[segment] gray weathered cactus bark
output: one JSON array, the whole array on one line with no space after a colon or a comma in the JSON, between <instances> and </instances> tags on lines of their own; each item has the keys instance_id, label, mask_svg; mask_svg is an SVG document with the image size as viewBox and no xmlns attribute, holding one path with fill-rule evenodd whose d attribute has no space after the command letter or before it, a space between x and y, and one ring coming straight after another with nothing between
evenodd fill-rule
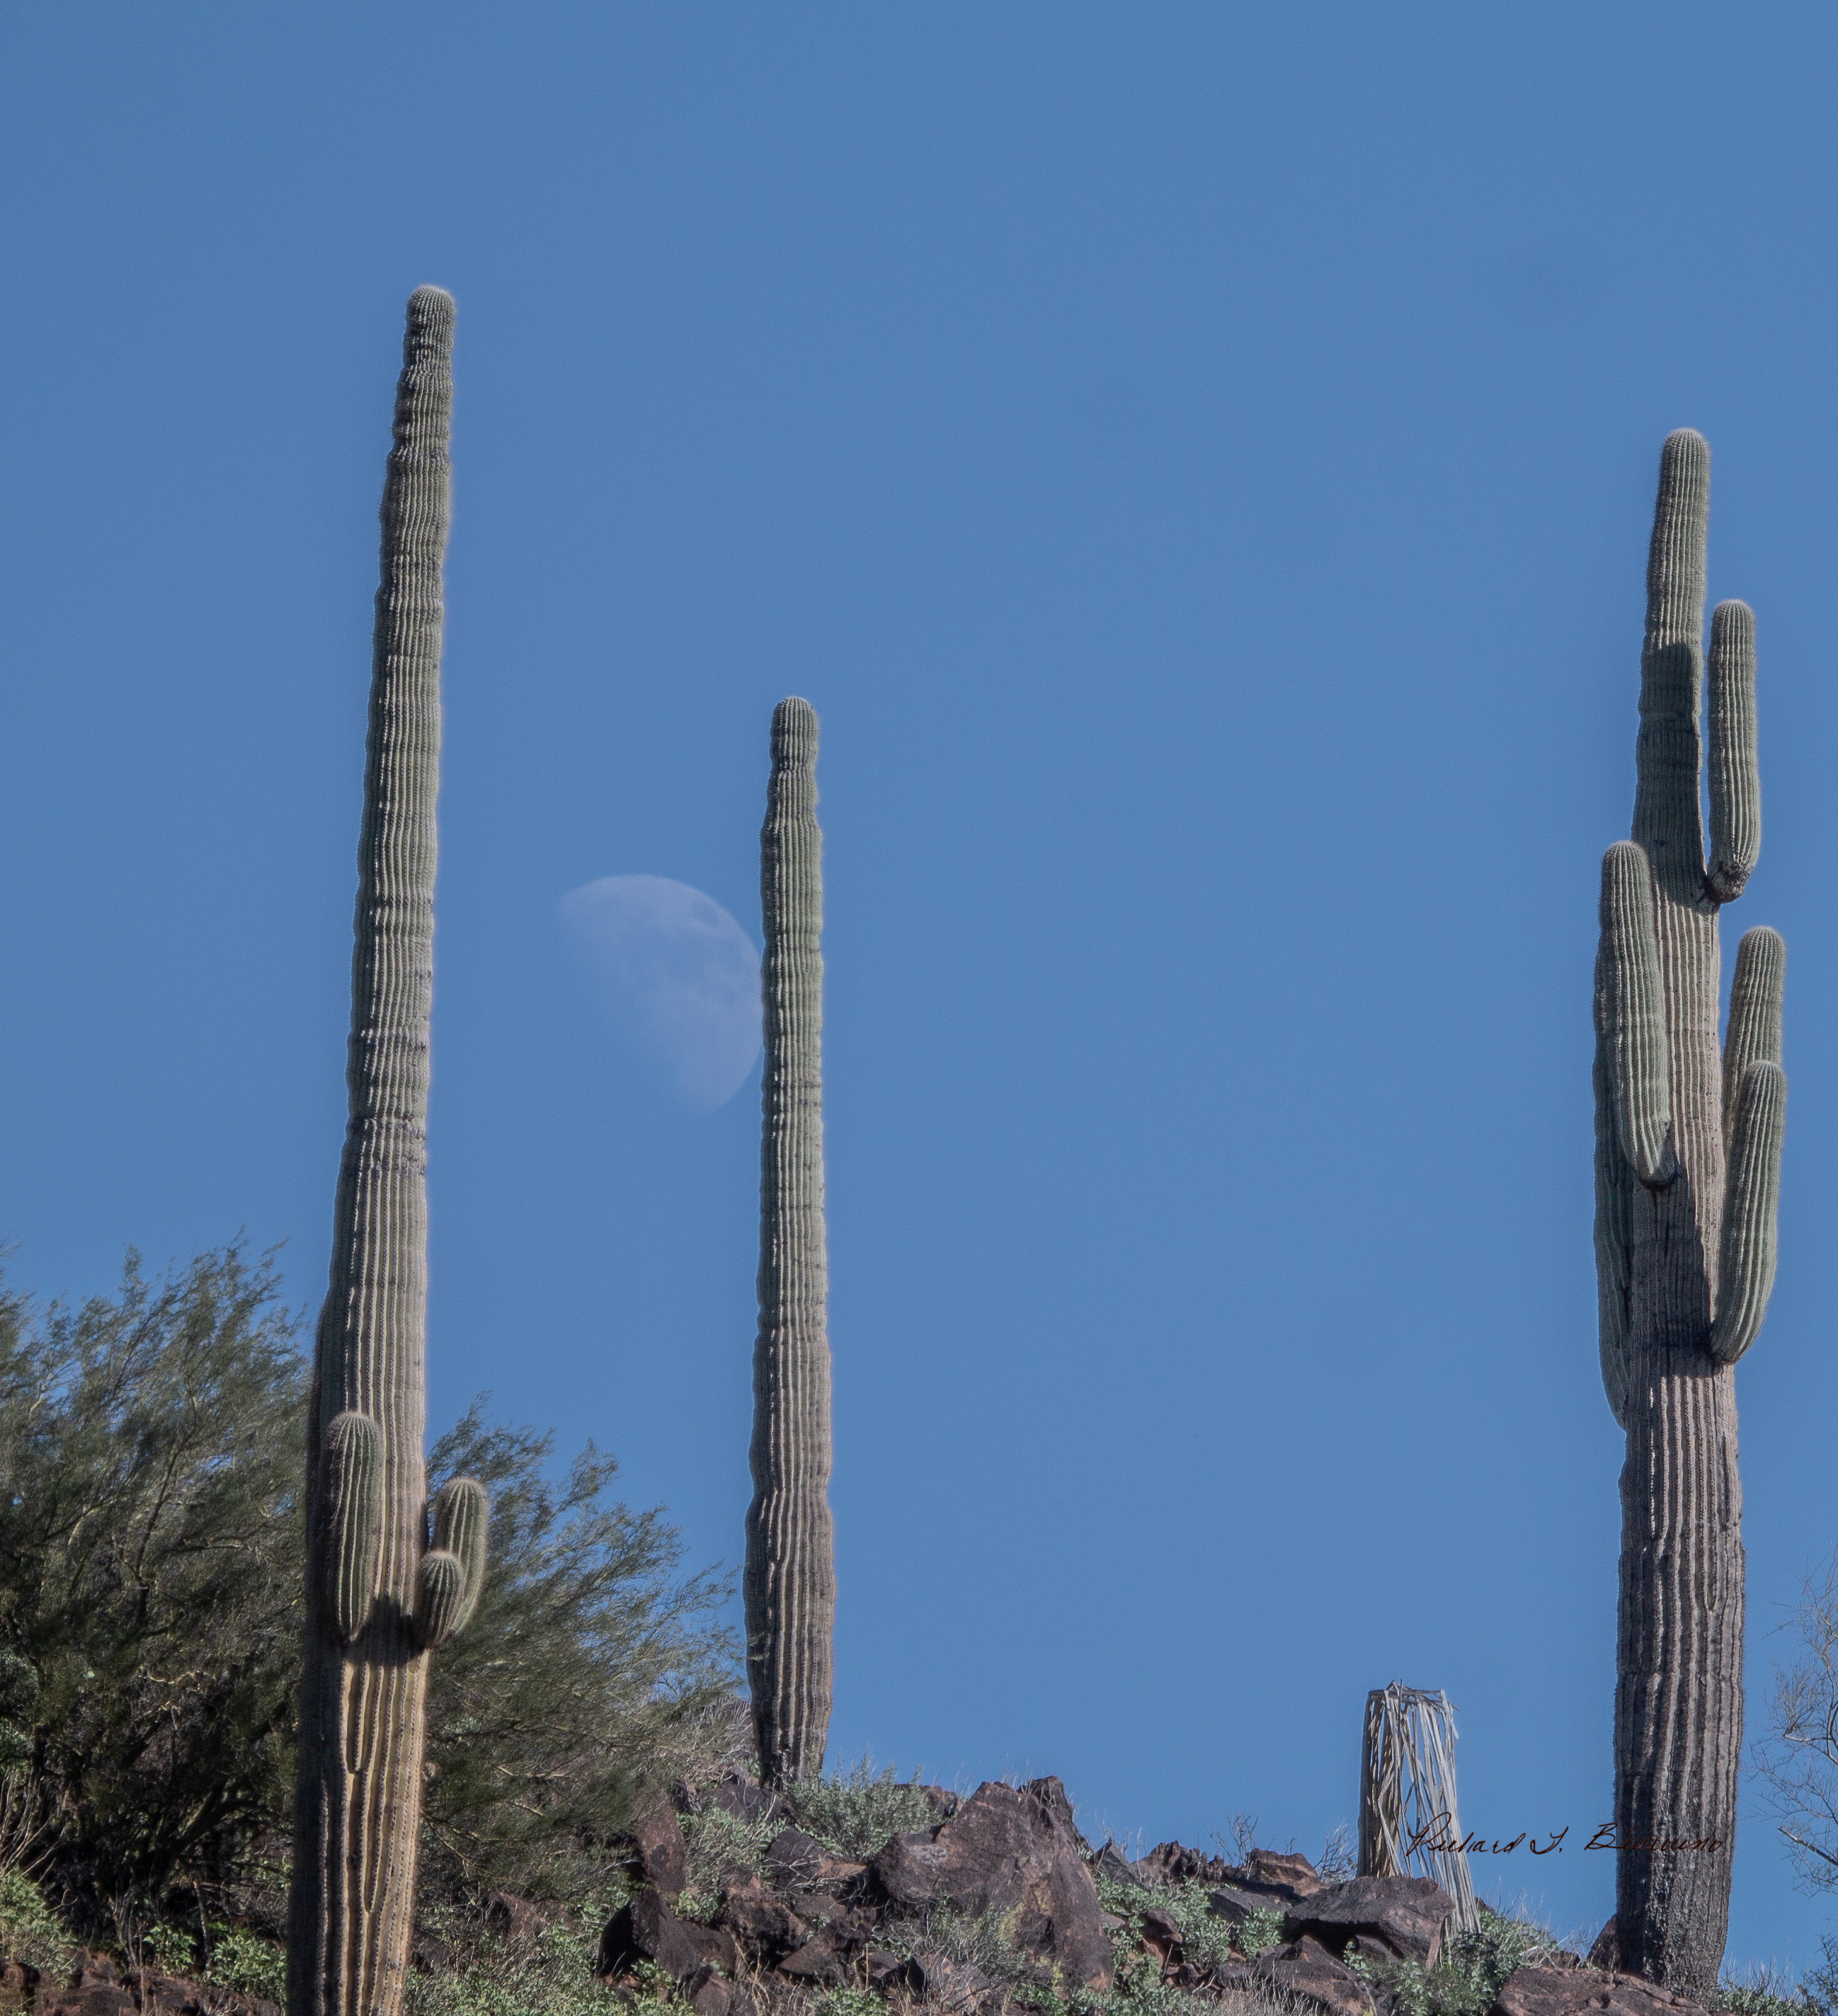
<instances>
[{"instance_id":1,"label":"gray weathered cactus bark","mask_svg":"<svg viewBox=\"0 0 1838 2016\"><path fill-rule=\"evenodd\" d=\"M762 1780L775 1785L821 1772L831 1700L834 1593L833 1525L827 1496L831 1453L822 1102L822 840L816 815L816 715L805 700L788 697L774 711L767 812L762 833L762 905L766 945L762 974L765 1049L760 1254L751 1468L755 1492L747 1517L744 1587L749 1683Z\"/></svg>"},{"instance_id":2,"label":"gray weathered cactus bark","mask_svg":"<svg viewBox=\"0 0 1838 2016\"><path fill-rule=\"evenodd\" d=\"M1665 443L1649 562L1632 840L1612 846L1604 862L1596 985L1596 1238L1602 1373L1610 1405L1625 1431L1615 1725L1617 1943L1623 1968L1699 1996L1714 1989L1725 1944L1742 1733L1745 1586L1733 1366L1758 1333L1772 1281L1785 1090L1779 1044L1784 945L1771 930L1750 931L1739 947L1728 1033L1719 1059L1720 906L1741 893L1760 852L1753 617L1739 602L1713 612L1709 694L1710 848L1706 859L1700 793L1709 450L1699 435L1681 430Z\"/></svg>"},{"instance_id":3,"label":"gray weathered cactus bark","mask_svg":"<svg viewBox=\"0 0 1838 2016\"><path fill-rule=\"evenodd\" d=\"M319 1327L308 1427L307 1604L290 1939L290 2016L393 2016L405 1985L420 1823L427 1654L463 1625L478 1599L485 1559L485 1494L471 1479L452 1479L428 1507L424 1478L427 1121L443 607L441 573L449 519L452 300L440 289L421 288L410 299L384 502L357 903L348 1075L351 1111L338 1178L330 1284Z\"/></svg>"}]
</instances>

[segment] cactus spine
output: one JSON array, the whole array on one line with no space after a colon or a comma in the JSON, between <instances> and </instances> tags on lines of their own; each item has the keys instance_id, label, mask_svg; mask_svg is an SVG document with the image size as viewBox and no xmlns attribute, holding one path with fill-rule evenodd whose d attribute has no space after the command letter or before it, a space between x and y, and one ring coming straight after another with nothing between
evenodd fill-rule
<instances>
[{"instance_id":1,"label":"cactus spine","mask_svg":"<svg viewBox=\"0 0 1838 2016\"><path fill-rule=\"evenodd\" d=\"M834 1594L833 1524L826 1494L831 1460L821 1075L822 963L821 833L815 816L817 717L806 701L794 697L774 710L767 812L762 833L762 905L766 946L762 971L764 1040L761 1238L751 1466L755 1494L747 1517L744 1580L749 1683L762 1780L777 1785L821 1771L831 1706Z\"/></svg>"},{"instance_id":2,"label":"cactus spine","mask_svg":"<svg viewBox=\"0 0 1838 2016\"><path fill-rule=\"evenodd\" d=\"M1609 1403L1625 1432L1615 1726L1617 1939L1621 1967L1690 1994L1715 1989L1726 1938L1742 1715L1742 1661L1745 1597L1733 1365L1758 1333L1772 1281L1785 1090L1779 1044L1784 945L1771 930L1751 930L1739 947L1728 1037L1718 1058L1719 906L1740 894L1759 854L1753 616L1742 603L1724 603L1714 611L1709 668L1709 860L1699 799L1709 450L1688 429L1665 443L1649 561L1632 839L1609 848L1603 867L1595 990L1596 1229L1602 1367Z\"/></svg>"},{"instance_id":3,"label":"cactus spine","mask_svg":"<svg viewBox=\"0 0 1838 2016\"><path fill-rule=\"evenodd\" d=\"M319 1326L308 1428L308 1568L289 1962L290 2016L391 2016L401 2004L411 1934L423 1768L427 1649L452 1635L476 1604L484 1567L485 1506L478 1484L455 1479L434 1501L435 1546L428 1546L423 1461L426 1251L425 1177L444 553L449 517L452 299L440 289L421 288L410 299L384 500L353 965L353 1012L347 1067L351 1111L339 1173L329 1291Z\"/></svg>"}]
</instances>

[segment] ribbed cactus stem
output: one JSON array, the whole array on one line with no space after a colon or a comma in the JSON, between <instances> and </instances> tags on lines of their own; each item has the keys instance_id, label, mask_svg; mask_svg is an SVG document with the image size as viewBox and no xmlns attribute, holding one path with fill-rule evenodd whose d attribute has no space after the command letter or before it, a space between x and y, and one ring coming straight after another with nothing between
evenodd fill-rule
<instances>
[{"instance_id":1,"label":"ribbed cactus stem","mask_svg":"<svg viewBox=\"0 0 1838 2016\"><path fill-rule=\"evenodd\" d=\"M439 1649L459 1630L465 1594L465 1569L457 1556L446 1550L430 1550L421 1560L413 1622L416 1645L428 1650Z\"/></svg>"},{"instance_id":2,"label":"ribbed cactus stem","mask_svg":"<svg viewBox=\"0 0 1838 2016\"><path fill-rule=\"evenodd\" d=\"M1782 1020L1786 946L1780 934L1767 927L1756 927L1744 934L1739 945L1723 1057L1724 1132L1727 1149L1734 1130L1738 1097L1748 1065L1760 1060L1779 1064L1782 1058Z\"/></svg>"},{"instance_id":3,"label":"ribbed cactus stem","mask_svg":"<svg viewBox=\"0 0 1838 2016\"><path fill-rule=\"evenodd\" d=\"M1597 1030L1605 1042L1617 1145L1642 1184L1658 1188L1670 1182L1678 1171L1670 1143L1672 1130L1666 1024L1649 866L1643 850L1630 841L1610 847L1603 861L1597 981Z\"/></svg>"},{"instance_id":4,"label":"ribbed cactus stem","mask_svg":"<svg viewBox=\"0 0 1838 2016\"><path fill-rule=\"evenodd\" d=\"M462 1569L461 1604L449 1636L464 1628L475 1611L482 1587L486 1561L489 1506L485 1489L474 1479L463 1477L449 1480L435 1495L432 1502L432 1548L456 1557Z\"/></svg>"},{"instance_id":5,"label":"ribbed cactus stem","mask_svg":"<svg viewBox=\"0 0 1838 2016\"><path fill-rule=\"evenodd\" d=\"M1714 1994L1725 1941L1741 1741L1744 1568L1732 1363L1758 1332L1772 1281L1785 1082L1779 1066L1783 947L1772 931L1750 932L1739 955L1728 1042L1718 1055L1719 905L1739 893L1759 853L1761 818L1755 741L1753 625L1743 604L1721 604L1713 622L1709 702L1710 845L1707 860L1699 796L1704 751L1703 635L1710 463L1703 438L1683 430L1665 443L1650 551L1633 833L1605 859L1596 988L1596 1244L1602 1377L1611 1408L1626 1431L1615 1715L1615 1822L1623 1844L1667 1840L1692 1845L1674 1850L1626 1845L1617 1855L1616 1931L1622 1966L1692 1997Z\"/></svg>"},{"instance_id":6,"label":"ribbed cactus stem","mask_svg":"<svg viewBox=\"0 0 1838 2016\"><path fill-rule=\"evenodd\" d=\"M1710 747L1708 769L1711 814L1710 858L1706 869L1706 891L1717 903L1739 897L1759 857L1761 841L1761 799L1756 722L1756 668L1753 613L1740 601L1724 601L1713 611L1710 660Z\"/></svg>"},{"instance_id":7,"label":"ribbed cactus stem","mask_svg":"<svg viewBox=\"0 0 1838 2016\"><path fill-rule=\"evenodd\" d=\"M384 1467L382 1434L377 1424L364 1414L348 1411L335 1416L326 1429L323 1452L322 1567L325 1579L322 1614L327 1629L341 1647L356 1636L367 1621L376 1591Z\"/></svg>"},{"instance_id":8,"label":"ribbed cactus stem","mask_svg":"<svg viewBox=\"0 0 1838 2016\"><path fill-rule=\"evenodd\" d=\"M427 1126L442 622L442 567L449 515L452 299L438 288L421 288L410 299L384 494L356 908L348 1071L349 1117L338 1179L329 1291L319 1325L308 1437L308 1530L319 1547L330 1527L319 1507L333 1478L334 1417L359 1415L377 1425L381 1456L374 1600L347 1647L324 1628L306 1632L290 1917L290 2016L395 2016L405 1986L420 1812L427 1661L416 1647L413 1618L421 1594L427 1504L423 1471ZM323 1563L308 1563L308 1604L323 1625Z\"/></svg>"},{"instance_id":9,"label":"ribbed cactus stem","mask_svg":"<svg viewBox=\"0 0 1838 2016\"><path fill-rule=\"evenodd\" d=\"M763 1072L761 1244L751 1465L755 1494L747 1517L744 1583L748 1677L762 1778L769 1784L786 1783L821 1771L831 1706L834 1593L833 1526L826 1493L831 1461L821 1075L822 962L821 835L816 817L816 715L803 699L787 698L774 711L767 812L762 834Z\"/></svg>"},{"instance_id":10,"label":"ribbed cactus stem","mask_svg":"<svg viewBox=\"0 0 1838 2016\"><path fill-rule=\"evenodd\" d=\"M1778 1206L1786 1108L1786 1075L1778 1063L1759 1060L1749 1064L1742 1075L1732 1131L1721 1238L1717 1311L1708 1349L1721 1363L1732 1364L1748 1349L1761 1327L1776 1270Z\"/></svg>"}]
</instances>

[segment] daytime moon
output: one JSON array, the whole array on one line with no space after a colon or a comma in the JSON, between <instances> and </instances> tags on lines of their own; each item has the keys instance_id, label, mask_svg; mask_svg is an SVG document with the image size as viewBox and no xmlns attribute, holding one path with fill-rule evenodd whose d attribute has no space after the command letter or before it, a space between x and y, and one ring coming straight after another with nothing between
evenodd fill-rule
<instances>
[{"instance_id":1,"label":"daytime moon","mask_svg":"<svg viewBox=\"0 0 1838 2016\"><path fill-rule=\"evenodd\" d=\"M599 1001L635 1051L658 1066L682 1101L697 1111L711 1111L726 1101L744 1083L762 1048L759 952L738 922L712 898L689 885L664 877L641 874L610 877L580 886L560 900L559 917L589 971Z\"/></svg>"}]
</instances>

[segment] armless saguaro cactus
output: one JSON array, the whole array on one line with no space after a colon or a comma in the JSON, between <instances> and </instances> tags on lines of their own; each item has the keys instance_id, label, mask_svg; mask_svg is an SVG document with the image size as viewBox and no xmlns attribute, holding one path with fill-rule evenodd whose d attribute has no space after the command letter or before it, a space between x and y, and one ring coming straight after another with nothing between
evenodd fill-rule
<instances>
[{"instance_id":1,"label":"armless saguaro cactus","mask_svg":"<svg viewBox=\"0 0 1838 2016\"><path fill-rule=\"evenodd\" d=\"M449 517L452 299L426 287L411 297L384 493L355 924L348 1127L337 1186L330 1285L318 1331L308 1435L307 1611L288 1972L290 2016L394 2016L405 1982L420 1823L427 1654L462 1628L476 1604L484 1569L487 1506L478 1483L456 1478L427 1503L423 1466L426 1241L425 1173L442 620L441 571Z\"/></svg>"},{"instance_id":2,"label":"armless saguaro cactus","mask_svg":"<svg viewBox=\"0 0 1838 2016\"><path fill-rule=\"evenodd\" d=\"M751 1467L755 1492L748 1514L744 1580L749 1683L762 1779L774 1785L821 1771L831 1701L834 1593L833 1525L827 1497L831 1451L821 1078L822 961L821 834L815 816L817 717L806 701L794 697L774 710L767 812L762 834L762 902L766 948L762 971L764 1035L761 1247Z\"/></svg>"},{"instance_id":3,"label":"armless saguaro cactus","mask_svg":"<svg viewBox=\"0 0 1838 2016\"><path fill-rule=\"evenodd\" d=\"M1753 615L1738 601L1713 611L1709 664L1710 854L1706 862L1699 791L1709 452L1701 436L1681 430L1665 443L1649 561L1632 839L1611 847L1604 861L1595 989L1596 1227L1602 1368L1609 1404L1625 1431L1615 1725L1617 1941L1622 1967L1688 1993L1714 1989L1726 1939L1742 1723L1745 1586L1733 1366L1759 1332L1773 1277L1786 1081L1780 1066L1783 942L1765 927L1747 932L1739 949L1728 1029L1719 1057L1719 908L1739 895L1760 852Z\"/></svg>"}]
</instances>

